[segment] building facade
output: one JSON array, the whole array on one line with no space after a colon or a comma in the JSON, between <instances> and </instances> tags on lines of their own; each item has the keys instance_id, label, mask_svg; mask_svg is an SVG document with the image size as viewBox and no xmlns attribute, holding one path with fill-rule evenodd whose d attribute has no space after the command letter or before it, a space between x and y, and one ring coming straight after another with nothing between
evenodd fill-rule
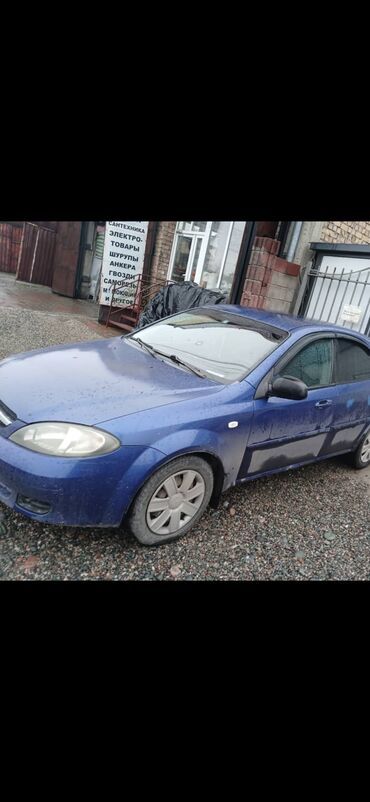
<instances>
[{"instance_id":1,"label":"building facade","mask_svg":"<svg viewBox=\"0 0 370 802\"><path fill-rule=\"evenodd\" d=\"M311 264L315 254L310 244L323 242L331 246L341 243L345 245L370 245L370 221L260 221L253 223L253 237L248 246L247 239L251 237L251 221L161 221L156 223L150 223L143 269L146 281L155 288L170 282L193 281L203 287L221 292L235 302L256 307L284 312L292 311L299 290L301 273ZM104 221L10 222L0 222L0 271L13 273L18 280L50 286L54 292L71 297L86 298L98 304L98 289L105 229L109 224Z\"/></svg>"}]
</instances>

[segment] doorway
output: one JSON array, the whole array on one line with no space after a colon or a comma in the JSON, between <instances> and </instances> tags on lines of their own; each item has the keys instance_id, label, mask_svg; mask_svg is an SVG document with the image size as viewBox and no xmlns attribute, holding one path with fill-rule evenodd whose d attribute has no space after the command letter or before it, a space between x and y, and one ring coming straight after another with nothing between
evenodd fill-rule
<instances>
[{"instance_id":1,"label":"doorway","mask_svg":"<svg viewBox=\"0 0 370 802\"><path fill-rule=\"evenodd\" d=\"M230 290L245 226L245 222L219 221L182 221L177 223L168 274L168 279L175 282L192 281L208 289L219 289L225 292Z\"/></svg>"}]
</instances>

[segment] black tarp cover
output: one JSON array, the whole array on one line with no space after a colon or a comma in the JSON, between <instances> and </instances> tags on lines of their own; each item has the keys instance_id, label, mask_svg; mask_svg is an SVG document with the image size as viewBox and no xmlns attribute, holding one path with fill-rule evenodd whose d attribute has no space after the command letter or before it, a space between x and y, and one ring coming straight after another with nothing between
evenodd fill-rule
<instances>
[{"instance_id":1,"label":"black tarp cover","mask_svg":"<svg viewBox=\"0 0 370 802\"><path fill-rule=\"evenodd\" d=\"M222 303L227 302L227 296L216 290L208 290L191 281L185 281L181 283L174 283L163 288L157 292L155 296L151 299L141 314L136 329L140 329L149 324L175 313L199 306Z\"/></svg>"}]
</instances>

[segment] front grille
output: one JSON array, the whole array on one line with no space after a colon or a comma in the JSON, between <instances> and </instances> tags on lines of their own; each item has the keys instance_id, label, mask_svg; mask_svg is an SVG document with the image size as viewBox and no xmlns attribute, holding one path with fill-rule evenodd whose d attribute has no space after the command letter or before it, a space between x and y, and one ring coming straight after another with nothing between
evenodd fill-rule
<instances>
[{"instance_id":1,"label":"front grille","mask_svg":"<svg viewBox=\"0 0 370 802\"><path fill-rule=\"evenodd\" d=\"M0 426L7 426L16 420L17 417L15 413L11 411L8 407L0 401Z\"/></svg>"}]
</instances>

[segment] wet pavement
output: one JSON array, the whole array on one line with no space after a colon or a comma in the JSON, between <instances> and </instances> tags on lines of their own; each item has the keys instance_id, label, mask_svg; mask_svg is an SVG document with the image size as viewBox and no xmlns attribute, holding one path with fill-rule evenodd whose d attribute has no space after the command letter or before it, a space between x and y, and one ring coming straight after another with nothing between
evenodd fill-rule
<instances>
[{"instance_id":1,"label":"wet pavement","mask_svg":"<svg viewBox=\"0 0 370 802\"><path fill-rule=\"evenodd\" d=\"M99 306L93 302L79 299L72 299L53 293L50 287L16 281L14 275L0 272L0 311L5 308L19 310L19 318L22 322L22 310L28 310L47 314L67 317L71 319L81 319L90 330L97 333L102 337L116 336L120 333L118 329L113 327L106 327L98 323L98 316Z\"/></svg>"}]
</instances>

